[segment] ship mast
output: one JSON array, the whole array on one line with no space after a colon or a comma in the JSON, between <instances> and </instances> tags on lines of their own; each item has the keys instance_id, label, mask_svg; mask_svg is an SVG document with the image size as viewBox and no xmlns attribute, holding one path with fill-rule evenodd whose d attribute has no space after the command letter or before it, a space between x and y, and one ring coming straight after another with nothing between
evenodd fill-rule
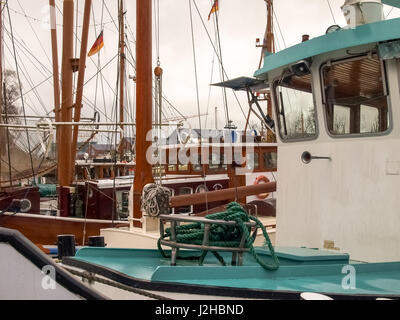
<instances>
[{"instance_id":1,"label":"ship mast","mask_svg":"<svg viewBox=\"0 0 400 320\"><path fill-rule=\"evenodd\" d=\"M5 5L1 4L0 5L0 9L1 7L0 14L0 124L2 124L3 120L2 121L3 107L3 9ZM0 129L0 142L2 146L4 146L3 129ZM5 148L2 147L0 153L0 162L2 156L5 155ZM2 167L2 163L0 163L0 179L1 181L2 173L1 169Z\"/></svg>"},{"instance_id":2,"label":"ship mast","mask_svg":"<svg viewBox=\"0 0 400 320\"><path fill-rule=\"evenodd\" d=\"M275 53L274 38L273 29L272 31L273 25L273 0L263 0L266 2L267 8L267 24L262 47L260 60L259 64L258 69L260 69L265 56L266 51L267 52L271 53Z\"/></svg>"},{"instance_id":3,"label":"ship mast","mask_svg":"<svg viewBox=\"0 0 400 320\"><path fill-rule=\"evenodd\" d=\"M59 70L58 49L58 45L56 23L55 0L49 0L50 10L50 17L51 39L52 48L53 70L53 79L54 101L54 106L55 118L56 122L61 122L60 103L60 85ZM58 125L56 129L57 146L61 145L60 144L60 129L61 129Z\"/></svg>"},{"instance_id":4,"label":"ship mast","mask_svg":"<svg viewBox=\"0 0 400 320\"><path fill-rule=\"evenodd\" d=\"M80 122L81 118L81 114L83 95L83 91L85 75L86 65L87 49L89 28L90 18L90 13L92 4L92 0L85 0L85 4L83 24L82 31L81 44L81 48L78 71L79 69L77 86L76 93L76 99L74 107L74 122L76 123ZM73 178L75 170L75 162L77 150L77 146L79 129L78 125L74 126L72 145L71 146L71 162L72 174L70 177L70 183L72 183Z\"/></svg>"},{"instance_id":5,"label":"ship mast","mask_svg":"<svg viewBox=\"0 0 400 320\"><path fill-rule=\"evenodd\" d=\"M119 26L120 36L119 44L120 66L119 74L120 90L119 96L120 102L120 120L121 126L122 133L124 128L123 124L124 122L124 95L125 87L124 89L125 73L125 42L124 37L125 39L124 20L124 11L123 0L120 0L119 9ZM124 153L125 152L124 143L121 143L121 160Z\"/></svg>"},{"instance_id":6,"label":"ship mast","mask_svg":"<svg viewBox=\"0 0 400 320\"><path fill-rule=\"evenodd\" d=\"M64 0L63 5L63 40L62 69L61 114L59 118L62 122L72 122L73 108L74 110L74 122L79 122L81 113L86 56L91 4L92 0L85 0L85 8L81 44L81 53L79 61L79 65L73 55L74 19L74 0ZM74 125L74 135L72 135L72 125L62 125L60 131L60 135L58 149L58 169L59 191L59 206L61 216L69 216L69 188L72 183L74 172L78 131L78 126ZM75 105L73 102L73 73L79 70L76 99Z\"/></svg>"},{"instance_id":7,"label":"ship mast","mask_svg":"<svg viewBox=\"0 0 400 320\"><path fill-rule=\"evenodd\" d=\"M136 164L134 182L133 206L134 210L133 214L135 221L143 216L142 215L140 206L142 190L145 185L153 182L152 167L146 158L147 151L151 146L152 142L151 139L152 135L149 134L149 141L147 141L147 134L152 130L152 0L136 0L136 33L136 106L137 110L136 115L136 151L135 149ZM134 226L140 226L138 222L135 222Z\"/></svg>"},{"instance_id":8,"label":"ship mast","mask_svg":"<svg viewBox=\"0 0 400 320\"><path fill-rule=\"evenodd\" d=\"M258 69L260 69L266 53L275 53L275 49L273 29L273 0L265 0L267 7L267 24L263 42L262 47L260 60L259 64ZM267 113L270 118L273 118L272 111L272 102L270 92L267 92ZM275 142L275 138L273 133L268 129L267 136L267 142Z\"/></svg>"},{"instance_id":9,"label":"ship mast","mask_svg":"<svg viewBox=\"0 0 400 320\"><path fill-rule=\"evenodd\" d=\"M74 17L74 0L64 0L63 5L63 38L62 61L62 73L61 114L60 118L62 122L72 122L73 91L73 71L72 67L73 53ZM67 125L61 126L60 133L60 143L58 146L58 178L60 190L60 208L62 216L68 215L68 205L63 206L62 196L70 185L70 178L72 175L72 170L71 159L72 159L70 142L72 141L72 127Z\"/></svg>"}]
</instances>

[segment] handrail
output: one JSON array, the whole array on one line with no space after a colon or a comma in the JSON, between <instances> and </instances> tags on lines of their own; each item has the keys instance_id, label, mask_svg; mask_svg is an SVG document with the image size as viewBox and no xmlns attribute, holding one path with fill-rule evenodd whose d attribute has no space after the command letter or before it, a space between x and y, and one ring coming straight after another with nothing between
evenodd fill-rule
<instances>
[{"instance_id":1,"label":"handrail","mask_svg":"<svg viewBox=\"0 0 400 320\"><path fill-rule=\"evenodd\" d=\"M234 226L240 224L236 221L230 221L219 219L209 219L202 217L196 217L177 215L160 215L160 234L159 245L163 245L171 247L171 265L175 267L178 256L179 249L185 249L200 250L204 252L199 263L201 266L206 255L204 253L210 251L216 254L219 252L232 252L232 265L236 265L240 266L243 265L243 253L251 250L245 247L246 239L244 232L238 247L209 245L211 225L225 225ZM187 243L177 242L177 228L181 222L187 222L204 224L204 237L201 245ZM252 234L253 242L257 234L258 226L253 220L248 222L244 222L244 225L255 228L254 229ZM164 222L168 221L171 225L171 232L169 240L165 239Z\"/></svg>"}]
</instances>

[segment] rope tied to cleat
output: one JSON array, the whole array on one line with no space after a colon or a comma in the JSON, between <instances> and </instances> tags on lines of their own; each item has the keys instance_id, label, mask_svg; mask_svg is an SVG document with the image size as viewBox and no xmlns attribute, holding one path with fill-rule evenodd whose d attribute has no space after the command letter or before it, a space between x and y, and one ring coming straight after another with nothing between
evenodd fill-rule
<instances>
[{"instance_id":1,"label":"rope tied to cleat","mask_svg":"<svg viewBox=\"0 0 400 320\"><path fill-rule=\"evenodd\" d=\"M208 247L223 247L238 248L242 245L244 248L248 249L259 265L265 269L271 271L279 268L279 262L265 227L260 220L253 216L250 216L239 203L234 202L229 204L226 211L208 215L204 218L211 220L219 220L232 221L237 223L231 225L211 224L207 231L204 223L198 222L176 226L174 236L176 243L197 245L200 246L204 245L204 240L205 232L209 233L208 242ZM257 227L261 229L265 240L265 244L269 249L273 263L267 263L261 259L255 250L254 245L254 239L251 235L251 227L245 223L253 221ZM209 250L203 250L202 255L195 257L183 257L178 255L177 259L198 259L201 266L208 252L211 251L221 264L225 266L226 264L222 256L217 251ZM165 258L171 258L164 251L161 246L161 241L166 238L171 238L172 232L171 228L167 228L158 241L158 248L161 254ZM241 244L243 237L245 242Z\"/></svg>"}]
</instances>

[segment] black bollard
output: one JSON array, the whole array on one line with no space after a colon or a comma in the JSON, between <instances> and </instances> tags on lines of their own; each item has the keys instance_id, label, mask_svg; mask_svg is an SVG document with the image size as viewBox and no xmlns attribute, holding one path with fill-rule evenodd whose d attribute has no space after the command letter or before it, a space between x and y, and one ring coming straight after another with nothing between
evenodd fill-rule
<instances>
[{"instance_id":1,"label":"black bollard","mask_svg":"<svg viewBox=\"0 0 400 320\"><path fill-rule=\"evenodd\" d=\"M89 238L88 236L89 247L105 247L105 243L104 236L90 236Z\"/></svg>"},{"instance_id":2,"label":"black bollard","mask_svg":"<svg viewBox=\"0 0 400 320\"><path fill-rule=\"evenodd\" d=\"M58 246L58 259L62 260L63 257L66 257L75 256L76 251L75 246L75 236L73 235L58 235L57 248Z\"/></svg>"}]
</instances>

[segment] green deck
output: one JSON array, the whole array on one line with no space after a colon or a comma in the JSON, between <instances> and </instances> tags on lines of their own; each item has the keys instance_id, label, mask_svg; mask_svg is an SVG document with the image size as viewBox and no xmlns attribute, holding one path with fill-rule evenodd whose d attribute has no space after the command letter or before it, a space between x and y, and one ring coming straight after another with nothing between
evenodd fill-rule
<instances>
[{"instance_id":1,"label":"green deck","mask_svg":"<svg viewBox=\"0 0 400 320\"><path fill-rule=\"evenodd\" d=\"M221 266L212 254L208 255L203 266L197 266L196 261L178 260L178 266L170 266L170 261L161 257L160 253L156 250L97 248L82 248L72 260L81 261L110 269L136 279L154 282L161 282L220 287L243 288L272 291L297 292L315 292L329 294L390 296L400 296L400 262L384 263L352 264L356 271L356 289L346 289L342 287L342 282L347 273L342 273L343 267L349 264L349 255L304 248L275 248L282 266L276 271L267 271L260 267L249 253L244 256L244 265L240 267L234 266ZM258 247L258 253L262 255L262 259L269 259L268 251ZM230 262L230 254L222 253L226 262ZM187 251L185 254L193 255L195 253Z\"/></svg>"}]
</instances>

